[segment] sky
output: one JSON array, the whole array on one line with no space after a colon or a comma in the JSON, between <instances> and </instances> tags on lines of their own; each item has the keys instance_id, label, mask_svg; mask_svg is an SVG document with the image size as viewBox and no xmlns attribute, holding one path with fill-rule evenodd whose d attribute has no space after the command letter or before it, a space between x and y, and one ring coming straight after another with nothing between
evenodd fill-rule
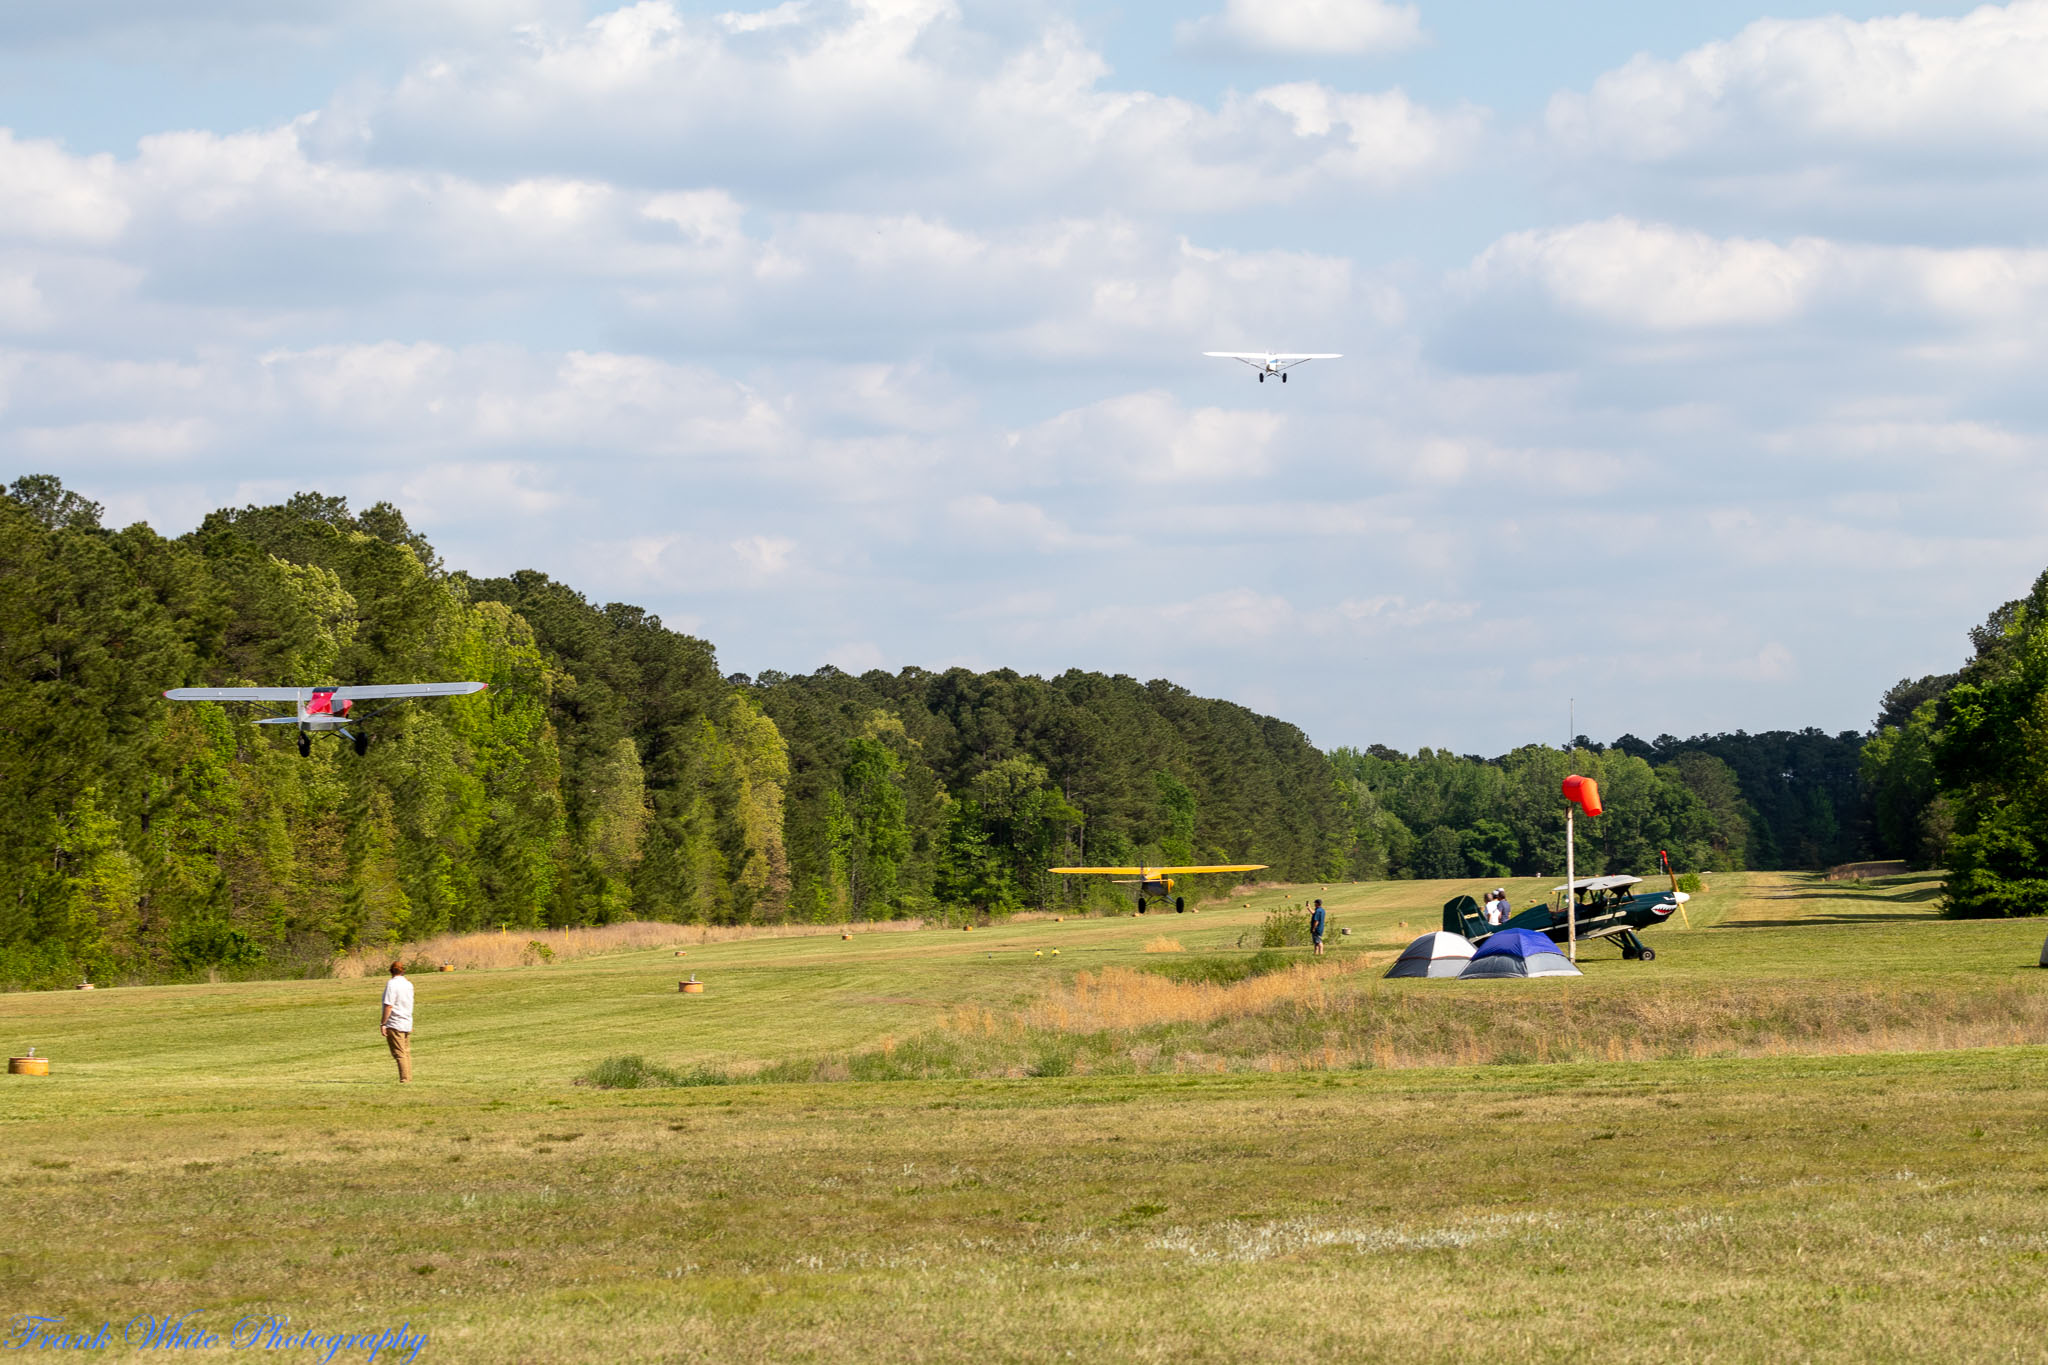
<instances>
[{"instance_id":1,"label":"sky","mask_svg":"<svg viewBox=\"0 0 2048 1365\"><path fill-rule=\"evenodd\" d=\"M452 566L487 575L530 567L711 640L726 671L970 667L1158 676L1292 720L1316 742L1489 753L1569 736L1866 727L1891 682L1958 665L1969 628L2048 567L2048 0L1986 6L1345 0L792 0L769 7L555 0L71 0L0 6L0 477L52 472L127 522L182 534L211 509L315 491L398 504ZM1342 351L1273 384L1204 350Z\"/></svg>"}]
</instances>

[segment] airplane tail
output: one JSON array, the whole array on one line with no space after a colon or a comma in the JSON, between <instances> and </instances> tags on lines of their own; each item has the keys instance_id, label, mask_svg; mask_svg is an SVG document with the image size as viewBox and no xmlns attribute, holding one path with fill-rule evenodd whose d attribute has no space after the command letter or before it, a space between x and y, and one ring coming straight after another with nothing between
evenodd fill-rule
<instances>
[{"instance_id":1,"label":"airplane tail","mask_svg":"<svg viewBox=\"0 0 2048 1365\"><path fill-rule=\"evenodd\" d=\"M1469 895L1462 895L1446 903L1443 908L1442 928L1444 932L1452 933L1475 941L1491 932L1492 928L1486 922L1477 902Z\"/></svg>"}]
</instances>

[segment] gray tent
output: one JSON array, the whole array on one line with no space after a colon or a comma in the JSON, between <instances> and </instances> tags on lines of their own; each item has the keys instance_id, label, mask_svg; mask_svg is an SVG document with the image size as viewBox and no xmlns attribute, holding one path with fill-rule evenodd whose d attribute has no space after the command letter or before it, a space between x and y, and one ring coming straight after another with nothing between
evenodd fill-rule
<instances>
[{"instance_id":1,"label":"gray tent","mask_svg":"<svg viewBox=\"0 0 2048 1365\"><path fill-rule=\"evenodd\" d=\"M1417 938L1403 952L1385 975L1390 978L1405 977L1455 978L1460 975L1476 951L1471 942L1461 935L1436 930Z\"/></svg>"}]
</instances>

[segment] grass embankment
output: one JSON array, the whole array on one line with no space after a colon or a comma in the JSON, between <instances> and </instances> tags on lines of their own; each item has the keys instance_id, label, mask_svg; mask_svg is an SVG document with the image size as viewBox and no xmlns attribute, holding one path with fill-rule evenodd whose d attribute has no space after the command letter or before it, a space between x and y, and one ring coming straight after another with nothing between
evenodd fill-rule
<instances>
[{"instance_id":1,"label":"grass embankment","mask_svg":"<svg viewBox=\"0 0 2048 1365\"><path fill-rule=\"evenodd\" d=\"M0 1033L58 1059L49 1079L9 1078L1 1116L16 1174L0 1240L0 1290L10 1308L90 1325L149 1312L216 1326L268 1310L321 1330L425 1329L428 1361L1170 1359L1189 1361L1488 1358L1690 1360L2035 1358L2048 1275L2048 1048L1884 1054L1853 1042L1868 999L1934 1027L1926 1011L2032 1028L2041 924L1939 922L1916 881L1843 888L1762 875L1717 880L1687 930L1659 930L1655 963L1625 963L1594 947L1581 980L1462 984L1377 980L1399 943L1432 926L1443 886L1316 887L1351 933L1325 965L1298 972L1303 953L1235 947L1284 893L1172 922L1186 954L1145 954L1152 917L867 936L763 940L420 979L419 1084L399 1090L376 1038L375 981L276 982L0 997ZM1236 1072L1209 1076L1166 1051L1126 1075L602 1090L569 1082L604 1057L636 1053L677 1074L833 1067L957 1036L975 1064L1030 1065L1046 1040L1073 1045L1068 1070L1090 1066L1087 1039L1141 1045L1146 1030L1188 1030ZM1259 1071L1316 1062L1316 1035L1274 1048L1293 1020L1328 1029L1377 1010L1376 1037L1419 1047L1448 1024L1560 1038L1567 1001L1587 1037L1653 1046L1687 1007L1701 1036L1754 1038L1733 1050L1849 1053L1457 1067ZM675 993L684 968L711 983L704 997Z\"/></svg>"},{"instance_id":2,"label":"grass embankment","mask_svg":"<svg viewBox=\"0 0 2048 1365\"><path fill-rule=\"evenodd\" d=\"M1423 921L1353 903L1354 932L1321 961L1283 950L1239 951L1237 944L1259 941L1249 913L1216 920L1216 927L1143 941L1142 953L1176 955L1127 966L1111 963L1045 984L1022 1008L962 1005L923 1030L855 1051L822 1050L814 1056L671 1070L654 1061L627 1070L640 1084L762 1081L946 1079L1064 1075L1306 1070L1883 1052L2026 1044L2048 1039L2048 992L2014 940L2035 932L2024 926L1945 922L1931 915L1933 879L1921 876L1833 888L1807 877L1732 877L1688 907L1692 921L1651 935L1666 950L1655 963L1623 963L1608 942L1584 945L1585 978L1515 983L1381 980L1385 966ZM1184 940L1205 942L1206 953L1181 955Z\"/></svg>"}]
</instances>

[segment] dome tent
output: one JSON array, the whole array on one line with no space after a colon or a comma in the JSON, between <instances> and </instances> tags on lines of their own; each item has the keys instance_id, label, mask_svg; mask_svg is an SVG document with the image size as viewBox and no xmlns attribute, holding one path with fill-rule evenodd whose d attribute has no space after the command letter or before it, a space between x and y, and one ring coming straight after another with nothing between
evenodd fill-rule
<instances>
[{"instance_id":1,"label":"dome tent","mask_svg":"<svg viewBox=\"0 0 2048 1365\"><path fill-rule=\"evenodd\" d=\"M1456 978L1475 954L1473 946L1463 935L1441 931L1432 931L1414 940L1400 955L1385 977L1440 978Z\"/></svg>"},{"instance_id":2,"label":"dome tent","mask_svg":"<svg viewBox=\"0 0 2048 1365\"><path fill-rule=\"evenodd\" d=\"M1583 975L1547 936L1524 929L1503 929L1487 937L1460 975L1460 979L1470 979L1578 975Z\"/></svg>"}]
</instances>

